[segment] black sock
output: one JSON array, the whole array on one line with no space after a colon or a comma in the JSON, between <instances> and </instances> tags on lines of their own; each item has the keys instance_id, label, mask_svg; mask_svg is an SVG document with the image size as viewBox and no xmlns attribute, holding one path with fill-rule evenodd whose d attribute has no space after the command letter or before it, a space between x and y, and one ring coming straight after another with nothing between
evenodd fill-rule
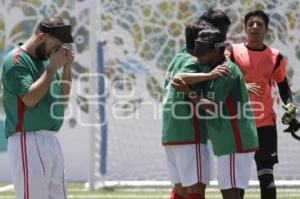
<instances>
[{"instance_id":1,"label":"black sock","mask_svg":"<svg viewBox=\"0 0 300 199\"><path fill-rule=\"evenodd\" d=\"M261 195L261 199L276 199L276 188L274 180L274 176L273 176L272 172L268 172L270 171L274 171L271 169L263 169L257 172L260 173L261 173L258 177L260 184ZM263 174L264 173L266 174Z\"/></svg>"},{"instance_id":2,"label":"black sock","mask_svg":"<svg viewBox=\"0 0 300 199\"><path fill-rule=\"evenodd\" d=\"M244 189L240 189L240 195L241 199L244 199L245 190Z\"/></svg>"}]
</instances>

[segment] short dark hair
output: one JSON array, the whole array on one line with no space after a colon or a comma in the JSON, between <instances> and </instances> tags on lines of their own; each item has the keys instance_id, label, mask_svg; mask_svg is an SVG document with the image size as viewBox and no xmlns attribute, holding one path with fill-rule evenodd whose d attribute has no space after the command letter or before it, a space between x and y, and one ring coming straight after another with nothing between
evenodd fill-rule
<instances>
[{"instance_id":1,"label":"short dark hair","mask_svg":"<svg viewBox=\"0 0 300 199\"><path fill-rule=\"evenodd\" d=\"M269 16L264 12L260 10L256 10L256 11L249 12L245 15L244 22L244 23L246 27L247 23L251 17L256 16L261 17L263 20L267 29L268 29L269 21Z\"/></svg>"},{"instance_id":2,"label":"short dark hair","mask_svg":"<svg viewBox=\"0 0 300 199\"><path fill-rule=\"evenodd\" d=\"M211 44L221 43L225 41L226 40L226 36L222 33L221 33L219 29L212 27L208 27L200 31L198 35L198 39L196 40L200 40ZM221 46L223 47L220 47L220 53L223 54L224 54L225 48L225 46Z\"/></svg>"},{"instance_id":3,"label":"short dark hair","mask_svg":"<svg viewBox=\"0 0 300 199\"><path fill-rule=\"evenodd\" d=\"M195 41L198 37L199 32L205 28L202 24L195 23L191 23L186 26L185 31L186 45L187 51L189 51L193 52L193 51L195 47Z\"/></svg>"},{"instance_id":4,"label":"short dark hair","mask_svg":"<svg viewBox=\"0 0 300 199\"><path fill-rule=\"evenodd\" d=\"M52 27L65 25L65 24L62 18L53 16L54 17L50 17L46 18L39 22L39 24L38 24L35 32L37 33L35 34L42 32L41 29L41 25L44 25L48 27Z\"/></svg>"},{"instance_id":5,"label":"short dark hair","mask_svg":"<svg viewBox=\"0 0 300 199\"><path fill-rule=\"evenodd\" d=\"M225 36L228 31L231 24L231 22L229 18L226 13L222 11L223 10L209 8L209 9L200 16L198 20L198 23L202 23L205 22L210 24L216 28L222 33L223 33Z\"/></svg>"}]
</instances>

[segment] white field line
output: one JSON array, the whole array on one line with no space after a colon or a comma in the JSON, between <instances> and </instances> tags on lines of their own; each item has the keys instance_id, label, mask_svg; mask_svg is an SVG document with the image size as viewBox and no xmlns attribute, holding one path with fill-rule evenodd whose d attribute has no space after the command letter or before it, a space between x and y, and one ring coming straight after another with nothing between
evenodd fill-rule
<instances>
[{"instance_id":1,"label":"white field line","mask_svg":"<svg viewBox=\"0 0 300 199\"><path fill-rule=\"evenodd\" d=\"M143 192L149 193L156 192L168 192L172 189L166 188L119 188L115 190L118 192L127 192L129 193L140 192L138 193ZM295 188L296 189L286 188L282 188L277 191L280 193L300 193L300 187L299 189ZM5 185L7 186L0 187L0 192L13 191L14 191L13 185ZM73 188L75 189L70 188L69 190L68 188L68 192L88 192L90 191L84 188ZM206 189L206 192L210 193L213 192L219 192L219 189L215 188L210 188ZM257 190L255 189L250 189L246 191L246 193L257 192Z\"/></svg>"},{"instance_id":2,"label":"white field line","mask_svg":"<svg viewBox=\"0 0 300 199\"><path fill-rule=\"evenodd\" d=\"M0 192L10 191L14 190L14 189L13 185L5 185L7 186L0 187Z\"/></svg>"},{"instance_id":3,"label":"white field line","mask_svg":"<svg viewBox=\"0 0 300 199\"><path fill-rule=\"evenodd\" d=\"M0 194L1 192L14 191L14 188L12 184L11 185L7 185L2 187L0 187ZM88 190L87 190L83 188L84 189L75 188L73 189L68 189L69 192L88 192Z\"/></svg>"},{"instance_id":4,"label":"white field line","mask_svg":"<svg viewBox=\"0 0 300 199\"><path fill-rule=\"evenodd\" d=\"M162 188L163 189L157 188L117 188L115 191L119 193L127 193L125 192L132 193L136 192L139 193L144 192L148 193L157 192L163 193L164 192L170 192L171 190L172 189ZM290 188L281 188L277 191L280 193L300 193L300 187L299 189L295 188L296 189ZM94 193L87 190L84 188L81 189L79 188L75 189L68 189L68 192L85 192ZM210 188L206 189L207 194L208 193L217 192L221 191L219 189L215 188ZM258 192L258 190L256 189L250 189L246 190L246 193ZM95 191L103 191L106 189L100 189L98 190Z\"/></svg>"},{"instance_id":5,"label":"white field line","mask_svg":"<svg viewBox=\"0 0 300 199\"><path fill-rule=\"evenodd\" d=\"M110 195L112 196L106 195L107 196L99 195L88 195L90 196L82 195L68 195L68 198L73 199L151 199L161 199L168 198L169 196L169 195L151 196L152 195L147 196L135 195L125 195L127 196L121 195ZM1 199L15 199L15 196L1 196ZM250 197L259 199L260 195L258 194L254 195L247 195L247 197ZM288 197L298 198L300 196L297 194L289 194ZM208 196L212 199L219 199L220 197L220 195L215 195L211 196ZM279 196L280 198L280 195Z\"/></svg>"},{"instance_id":6,"label":"white field line","mask_svg":"<svg viewBox=\"0 0 300 199\"><path fill-rule=\"evenodd\" d=\"M170 194L166 194L157 196L151 195L147 196L135 195L98 195L74 195L70 194L72 195L68 195L68 198L79 199L149 199L147 198L155 199L159 199L168 198ZM12 195L8 195L6 196L1 196L1 199L13 199L16 197ZM256 194L248 194L245 196L250 197L254 197L258 199L259 199L260 195L258 193ZM214 194L209 196L212 199L218 199L220 198L220 194ZM286 196L295 198L297 197L298 199L299 195L300 194L290 194L286 195L283 196ZM278 194L279 198L281 195L281 197L284 195Z\"/></svg>"},{"instance_id":7,"label":"white field line","mask_svg":"<svg viewBox=\"0 0 300 199\"><path fill-rule=\"evenodd\" d=\"M172 185L171 184L169 181L99 181L101 182L97 182L95 186L97 188L107 187L120 186L118 187L127 186L134 186L138 187L153 186L164 186L168 187ZM276 179L275 184L280 187L293 186L300 186L300 180L277 180ZM259 186L259 182L256 180L251 180L249 183L250 186L253 187ZM216 180L212 180L211 182L210 180L210 186L218 186L218 182ZM89 188L89 184L88 182L84 184L86 188Z\"/></svg>"}]
</instances>

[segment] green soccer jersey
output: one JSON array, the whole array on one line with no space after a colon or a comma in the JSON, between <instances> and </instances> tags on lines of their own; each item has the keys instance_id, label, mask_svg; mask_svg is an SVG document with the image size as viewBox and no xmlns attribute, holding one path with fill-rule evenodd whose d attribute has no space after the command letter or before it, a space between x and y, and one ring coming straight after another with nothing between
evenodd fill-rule
<instances>
[{"instance_id":1,"label":"green soccer jersey","mask_svg":"<svg viewBox=\"0 0 300 199\"><path fill-rule=\"evenodd\" d=\"M224 155L228 154L248 152L257 150L258 144L257 132L250 103L249 102L248 92L241 72L235 64L228 59L227 62L231 72L230 78L218 78L205 82L205 91L207 98L217 103L220 107L219 113L218 115L206 120L206 126L209 138L212 142L213 148L215 155ZM213 116L210 113L209 116Z\"/></svg>"},{"instance_id":2,"label":"green soccer jersey","mask_svg":"<svg viewBox=\"0 0 300 199\"><path fill-rule=\"evenodd\" d=\"M62 127L64 112L64 107L62 103L62 95L59 84L60 78L58 74L54 75L50 89L46 93L44 97L33 107L26 107L23 103L21 99L28 91L32 83L38 80L38 79L49 65L49 61L43 61L35 59L32 57L19 47L17 47L8 54L5 59L2 73L3 91L3 103L6 116L5 125L5 133L7 138L17 132L30 132L42 130L57 131Z\"/></svg>"},{"instance_id":3,"label":"green soccer jersey","mask_svg":"<svg viewBox=\"0 0 300 199\"><path fill-rule=\"evenodd\" d=\"M201 72L198 63L193 60L191 55L187 53L182 52L177 54L176 56L171 62L168 67L164 91L163 108L163 116L162 139L162 143L165 145L196 144L197 143L206 143L206 132L204 124L204 121L198 119L195 113L195 106L186 98L184 94L176 91L171 85L171 80L173 76L177 73L184 72L188 72L192 73ZM192 87L191 86L191 90L199 94L201 91L199 84Z\"/></svg>"}]
</instances>

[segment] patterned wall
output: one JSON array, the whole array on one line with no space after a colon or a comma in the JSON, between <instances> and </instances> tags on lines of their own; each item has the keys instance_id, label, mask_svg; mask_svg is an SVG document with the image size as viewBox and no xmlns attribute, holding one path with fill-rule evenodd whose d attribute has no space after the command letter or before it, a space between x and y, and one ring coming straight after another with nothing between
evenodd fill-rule
<instances>
[{"instance_id":1,"label":"patterned wall","mask_svg":"<svg viewBox=\"0 0 300 199\"><path fill-rule=\"evenodd\" d=\"M128 74L130 78L134 78L136 73L148 73L147 79L148 91L151 93L161 90L159 82L161 77L154 76L152 72L157 69L164 72L169 62L182 45L184 41L184 28L186 24L194 20L206 9L210 7L222 9L226 11L232 21L232 26L228 38L230 42L240 42L244 40L244 35L243 16L248 12L255 9L263 9L271 16L270 29L266 44L267 43L279 48L289 61L289 76L294 84L293 75L300 58L300 37L299 33L300 29L300 4L298 0L281 1L277 0L218 0L212 1L206 0L184 1L178 1L174 0L166 1L159 0L153 1L118 0L114 1L102 0L101 5L103 11L101 16L102 24L103 37L108 43L109 49L114 49L112 54L118 53L118 57L111 57L108 52L106 66L110 78L113 75L119 75L115 68ZM294 86L295 93L299 88ZM156 94L154 98L161 100Z\"/></svg>"}]
</instances>

